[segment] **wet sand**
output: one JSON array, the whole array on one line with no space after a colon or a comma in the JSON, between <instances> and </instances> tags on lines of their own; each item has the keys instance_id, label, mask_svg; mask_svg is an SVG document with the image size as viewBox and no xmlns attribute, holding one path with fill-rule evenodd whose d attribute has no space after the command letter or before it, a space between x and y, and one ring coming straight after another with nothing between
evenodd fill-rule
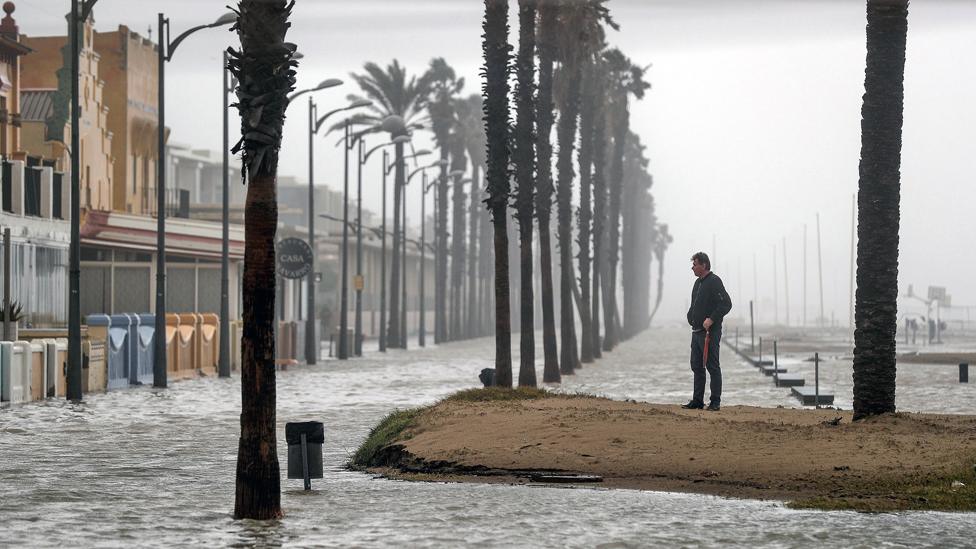
<instances>
[{"instance_id":1,"label":"wet sand","mask_svg":"<svg viewBox=\"0 0 976 549\"><path fill-rule=\"evenodd\" d=\"M715 412L684 410L678 406L614 401L600 398L554 396L531 400L505 401L444 401L424 411L387 449L389 469L375 469L396 477L429 480L531 482L532 474L544 471L599 475L604 487L693 492L723 496L819 503L813 506L876 510L916 508L969 508L976 499L973 468L976 463L976 416L921 414L886 415L851 424L851 412L831 409L812 410L734 406ZM968 486L951 486L954 480L964 481Z\"/></svg>"}]
</instances>

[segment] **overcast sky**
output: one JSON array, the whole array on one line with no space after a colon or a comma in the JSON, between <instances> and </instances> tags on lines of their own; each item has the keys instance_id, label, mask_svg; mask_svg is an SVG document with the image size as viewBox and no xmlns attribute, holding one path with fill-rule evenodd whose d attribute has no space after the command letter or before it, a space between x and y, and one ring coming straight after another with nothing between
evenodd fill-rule
<instances>
[{"instance_id":1,"label":"overcast sky","mask_svg":"<svg viewBox=\"0 0 976 549\"><path fill-rule=\"evenodd\" d=\"M816 213L821 215L825 315L845 325L848 317L851 204L857 185L864 61L864 2L852 0L610 0L609 5L622 30L608 37L637 63L653 65L647 75L654 88L633 110L632 128L648 146L658 215L676 237L665 263L664 318L682 318L692 282L689 255L701 249L714 255L713 269L723 277L736 305L731 316L748 315L748 301L757 297L761 319L773 317L773 258L776 253L778 319L786 319L787 283L790 319L797 323L803 302L803 230L807 226L807 318L818 315ZM917 0L910 6L902 173L900 293L911 283L923 294L927 285L947 286L955 305L976 305L976 287L969 280L973 263L967 245L975 233L976 101L976 3L963 0ZM298 0L289 37L305 55L299 71L299 87L309 87L328 76L344 78L370 60L384 65L395 57L418 74L434 56L442 56L468 79L466 93L479 92L480 40L483 4L476 0ZM173 140L216 150L220 147L220 52L237 38L223 28L196 34L181 46L167 70L167 120ZM122 23L145 35L161 6L171 19L173 36L193 25L213 20L226 10L227 0L101 0L94 11L98 30L112 30ZM68 0L20 0L15 16L22 32L31 35L64 34ZM306 109L304 103L288 114L280 171L304 179L307 172ZM330 139L318 139L317 170L323 184L341 188L341 160ZM346 86L317 94L324 110L340 106L353 87ZM367 195L366 206L378 210L380 193L374 187ZM785 282L782 245L785 237L789 277ZM369 171L378 179L378 165Z\"/></svg>"}]
</instances>

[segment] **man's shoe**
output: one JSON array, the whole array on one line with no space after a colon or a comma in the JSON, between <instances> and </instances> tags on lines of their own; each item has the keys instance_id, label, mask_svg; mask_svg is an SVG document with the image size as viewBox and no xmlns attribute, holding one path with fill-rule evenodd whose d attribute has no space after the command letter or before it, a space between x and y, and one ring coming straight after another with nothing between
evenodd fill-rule
<instances>
[{"instance_id":1,"label":"man's shoe","mask_svg":"<svg viewBox=\"0 0 976 549\"><path fill-rule=\"evenodd\" d=\"M698 403L694 401L690 401L690 402L686 404L681 406L681 408L686 409L703 409L704 407L703 403Z\"/></svg>"},{"instance_id":2,"label":"man's shoe","mask_svg":"<svg viewBox=\"0 0 976 549\"><path fill-rule=\"evenodd\" d=\"M710 403L706 409L708 411L719 411L720 409L720 404Z\"/></svg>"}]
</instances>

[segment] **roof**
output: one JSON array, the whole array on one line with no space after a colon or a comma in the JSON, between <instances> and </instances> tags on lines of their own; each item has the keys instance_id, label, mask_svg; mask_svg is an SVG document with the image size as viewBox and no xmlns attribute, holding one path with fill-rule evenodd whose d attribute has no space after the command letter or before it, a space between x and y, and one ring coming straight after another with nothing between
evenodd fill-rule
<instances>
[{"instance_id":1,"label":"roof","mask_svg":"<svg viewBox=\"0 0 976 549\"><path fill-rule=\"evenodd\" d=\"M44 90L21 90L21 96L20 113L23 121L45 122L54 113L53 103L53 99L58 90L46 89Z\"/></svg>"}]
</instances>

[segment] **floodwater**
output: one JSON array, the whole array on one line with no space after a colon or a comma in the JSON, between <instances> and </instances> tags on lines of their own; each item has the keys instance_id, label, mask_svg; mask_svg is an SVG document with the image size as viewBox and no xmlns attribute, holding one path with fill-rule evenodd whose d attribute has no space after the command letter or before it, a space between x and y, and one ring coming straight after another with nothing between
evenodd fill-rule
<instances>
[{"instance_id":1,"label":"floodwater","mask_svg":"<svg viewBox=\"0 0 976 549\"><path fill-rule=\"evenodd\" d=\"M738 500L699 495L582 488L401 482L345 470L344 465L372 426L392 409L428 404L458 389L476 386L479 369L492 366L493 340L485 339L405 352L367 353L366 358L283 371L278 376L279 458L285 471L284 422L318 420L326 423L325 479L313 481L313 492L303 492L301 480L283 480L284 520L272 522L232 520L240 390L239 380L203 379L177 383L162 392L143 387L88 397L80 406L54 401L0 410L0 547L33 547L316 546L485 547L685 547L710 546L795 547L824 544L841 547L971 547L976 515L920 512L875 514L791 510L776 502ZM591 392L619 398L678 403L688 400L691 378L687 363L688 332L668 328L643 335L565 380L560 390ZM955 383L954 367L900 367L898 397L900 409L972 414L972 388ZM726 388L723 405L799 406L790 393L722 349ZM825 389L836 389L838 406L850 406L850 365L835 361L822 364L821 379ZM795 367L812 379L812 366L796 360Z\"/></svg>"}]
</instances>

